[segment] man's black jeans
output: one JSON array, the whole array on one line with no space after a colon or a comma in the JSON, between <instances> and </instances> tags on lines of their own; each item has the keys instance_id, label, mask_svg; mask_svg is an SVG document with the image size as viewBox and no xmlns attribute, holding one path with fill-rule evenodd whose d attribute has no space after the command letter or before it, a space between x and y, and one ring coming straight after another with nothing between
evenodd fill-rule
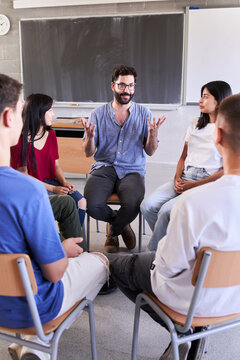
<instances>
[{"instance_id":1,"label":"man's black jeans","mask_svg":"<svg viewBox=\"0 0 240 360\"><path fill-rule=\"evenodd\" d=\"M114 236L121 234L126 225L130 224L137 216L139 212L141 203L144 197L145 189L144 177L137 172L128 174L123 178L119 179L114 168L110 166L104 166L99 169L94 170L87 181L84 191L84 195L87 200L87 211L90 216L98 220L102 220L111 224L111 228ZM109 206L107 204L107 200L112 193L116 193L119 197L121 205L120 210L114 210Z\"/></svg>"}]
</instances>

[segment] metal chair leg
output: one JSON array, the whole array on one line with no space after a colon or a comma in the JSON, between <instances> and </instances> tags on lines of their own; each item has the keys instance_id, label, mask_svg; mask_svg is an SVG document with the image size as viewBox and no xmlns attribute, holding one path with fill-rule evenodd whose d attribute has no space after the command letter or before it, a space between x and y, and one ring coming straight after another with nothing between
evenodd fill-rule
<instances>
[{"instance_id":1,"label":"metal chair leg","mask_svg":"<svg viewBox=\"0 0 240 360\"><path fill-rule=\"evenodd\" d=\"M98 234L100 232L99 227L99 222L100 221L96 220L96 230Z\"/></svg>"},{"instance_id":2,"label":"metal chair leg","mask_svg":"<svg viewBox=\"0 0 240 360\"><path fill-rule=\"evenodd\" d=\"M142 232L142 227L143 221L142 223L143 218L140 210L139 215L139 230L138 228L139 236L138 251L141 252L142 248L142 234L144 234L144 232ZM90 217L87 213L87 228L86 243L86 247L87 251L89 251L90 245ZM99 222L100 221L96 220L96 231L99 232L100 232L99 227Z\"/></svg>"},{"instance_id":3,"label":"metal chair leg","mask_svg":"<svg viewBox=\"0 0 240 360\"><path fill-rule=\"evenodd\" d=\"M141 252L142 246L142 215L140 210L139 215L139 240L138 251Z\"/></svg>"},{"instance_id":4,"label":"metal chair leg","mask_svg":"<svg viewBox=\"0 0 240 360\"><path fill-rule=\"evenodd\" d=\"M138 337L139 328L141 304L141 297L137 297L136 300L135 310L134 321L133 334L132 347L131 360L136 360L137 356Z\"/></svg>"},{"instance_id":5,"label":"metal chair leg","mask_svg":"<svg viewBox=\"0 0 240 360\"><path fill-rule=\"evenodd\" d=\"M88 305L88 311L87 309L89 316L89 322L91 338L91 342L92 358L93 360L97 360L98 359L97 355L96 342L96 336L95 327L94 314L93 303L90 301Z\"/></svg>"},{"instance_id":6,"label":"metal chair leg","mask_svg":"<svg viewBox=\"0 0 240 360\"><path fill-rule=\"evenodd\" d=\"M145 235L146 235L146 221L143 216L143 230L142 234Z\"/></svg>"},{"instance_id":7,"label":"metal chair leg","mask_svg":"<svg viewBox=\"0 0 240 360\"><path fill-rule=\"evenodd\" d=\"M87 237L86 246L86 250L89 251L90 245L90 217L87 213Z\"/></svg>"},{"instance_id":8,"label":"metal chair leg","mask_svg":"<svg viewBox=\"0 0 240 360\"><path fill-rule=\"evenodd\" d=\"M81 227L83 240L86 241L86 234L85 221L84 221Z\"/></svg>"}]
</instances>

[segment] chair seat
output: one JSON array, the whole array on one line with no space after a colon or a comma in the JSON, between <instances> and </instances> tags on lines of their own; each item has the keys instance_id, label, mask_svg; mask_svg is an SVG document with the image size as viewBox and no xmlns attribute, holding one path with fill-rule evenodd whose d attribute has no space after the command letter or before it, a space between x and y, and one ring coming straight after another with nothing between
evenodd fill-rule
<instances>
[{"instance_id":1,"label":"chair seat","mask_svg":"<svg viewBox=\"0 0 240 360\"><path fill-rule=\"evenodd\" d=\"M56 330L62 323L70 314L83 300L83 299L74 304L74 305L66 312L60 316L42 325L45 335L46 335ZM17 334L32 335L37 335L35 328L36 327L24 328L23 329L17 328L19 329L4 327L0 327L0 329L5 331L10 332Z\"/></svg>"},{"instance_id":2,"label":"chair seat","mask_svg":"<svg viewBox=\"0 0 240 360\"><path fill-rule=\"evenodd\" d=\"M240 317L240 313L235 313L237 314L226 315L228 316L210 317L194 317L192 322L192 326L195 327L201 327L209 325L212 325L224 322L235 318ZM186 316L182 314L175 311L164 304L160 301L159 301L157 297L147 292L146 293L154 302L157 305L167 314L172 321L180 325L184 325L186 320Z\"/></svg>"},{"instance_id":3,"label":"chair seat","mask_svg":"<svg viewBox=\"0 0 240 360\"><path fill-rule=\"evenodd\" d=\"M112 203L120 204L120 200L118 195L115 193L114 193L110 195L107 201L107 203L111 204Z\"/></svg>"}]
</instances>

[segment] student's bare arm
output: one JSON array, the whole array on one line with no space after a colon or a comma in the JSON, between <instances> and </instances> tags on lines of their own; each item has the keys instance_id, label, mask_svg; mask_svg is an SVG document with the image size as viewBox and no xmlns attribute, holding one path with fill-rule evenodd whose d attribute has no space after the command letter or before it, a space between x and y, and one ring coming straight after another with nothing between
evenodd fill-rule
<instances>
[{"instance_id":1,"label":"student's bare arm","mask_svg":"<svg viewBox=\"0 0 240 360\"><path fill-rule=\"evenodd\" d=\"M184 170L185 164L185 160L187 156L188 148L188 144L186 141L184 144L183 150L178 162L175 175L174 178L174 189L177 193L181 193L182 191L183 181L181 180L182 174Z\"/></svg>"},{"instance_id":2,"label":"student's bare arm","mask_svg":"<svg viewBox=\"0 0 240 360\"><path fill-rule=\"evenodd\" d=\"M65 257L55 262L48 264L44 264L40 265L41 270L44 277L46 279L49 281L54 283L58 281L62 278L65 271L68 265L68 261L67 257Z\"/></svg>"},{"instance_id":3,"label":"student's bare arm","mask_svg":"<svg viewBox=\"0 0 240 360\"><path fill-rule=\"evenodd\" d=\"M182 173L184 169L184 165L187 154L188 144L189 143L185 142L183 150L177 166L176 173L174 179L175 186L174 187L175 191L180 194L185 191L194 187L196 187L204 184L210 182L214 181L220 178L223 174L223 170L220 170L213 174L205 178L199 180L193 181L185 181L181 180Z\"/></svg>"},{"instance_id":4,"label":"student's bare arm","mask_svg":"<svg viewBox=\"0 0 240 360\"><path fill-rule=\"evenodd\" d=\"M76 257L81 254L83 250L78 244L83 241L83 239L79 237L75 238L71 238L65 239L62 243L62 245L65 251L66 255L66 257L50 264L40 265L40 267L44 277L49 281L54 283L55 282L60 281L67 267L68 263L68 258L72 257Z\"/></svg>"}]
</instances>

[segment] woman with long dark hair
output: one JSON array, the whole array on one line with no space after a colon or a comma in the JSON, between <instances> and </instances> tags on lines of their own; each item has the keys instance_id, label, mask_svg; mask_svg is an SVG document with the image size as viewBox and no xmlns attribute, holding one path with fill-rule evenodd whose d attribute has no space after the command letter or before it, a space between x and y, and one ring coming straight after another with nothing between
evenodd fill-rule
<instances>
[{"instance_id":1,"label":"woman with long dark hair","mask_svg":"<svg viewBox=\"0 0 240 360\"><path fill-rule=\"evenodd\" d=\"M26 100L23 109L23 118L24 124L22 134L17 145L11 149L11 166L16 169L29 175L34 177L43 182L49 194L69 195L75 200L79 213L80 222L83 226L86 208L86 199L76 189L73 185L66 180L62 169L59 163L58 147L56 135L51 128L53 116L53 100L50 96L42 94L31 94Z\"/></svg>"},{"instance_id":2,"label":"woman with long dark hair","mask_svg":"<svg viewBox=\"0 0 240 360\"><path fill-rule=\"evenodd\" d=\"M148 245L148 250L156 250L158 242L166 233L171 210L176 200L176 197L185 191L208 182L214 181L222 176L222 159L215 146L213 140L217 110L220 103L224 98L232 94L231 88L229 84L223 81L212 81L202 86L201 91L201 98L199 102L201 112L200 117L193 120L190 124L187 130L183 151L177 165L176 172L173 180L157 188L148 198L144 199L141 205L141 210L150 227L153 232Z\"/></svg>"}]
</instances>

